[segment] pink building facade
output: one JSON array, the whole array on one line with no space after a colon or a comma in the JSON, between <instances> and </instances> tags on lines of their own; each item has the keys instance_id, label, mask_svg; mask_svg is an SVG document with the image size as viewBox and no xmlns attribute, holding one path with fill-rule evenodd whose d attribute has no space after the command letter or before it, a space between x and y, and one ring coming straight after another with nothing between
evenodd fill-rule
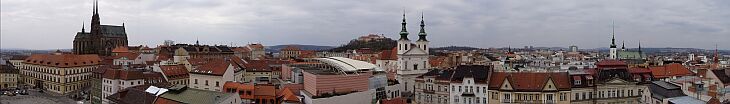
<instances>
[{"instance_id":1,"label":"pink building facade","mask_svg":"<svg viewBox=\"0 0 730 104\"><path fill-rule=\"evenodd\" d=\"M304 90L308 92L314 96L319 96L323 94L344 93L349 93L354 91L358 92L363 91L367 91L368 89L369 80L368 78L372 76L372 72L368 72L356 74L350 74L346 75L342 74L336 74L332 72L324 72L320 70L303 70L304 84Z\"/></svg>"}]
</instances>

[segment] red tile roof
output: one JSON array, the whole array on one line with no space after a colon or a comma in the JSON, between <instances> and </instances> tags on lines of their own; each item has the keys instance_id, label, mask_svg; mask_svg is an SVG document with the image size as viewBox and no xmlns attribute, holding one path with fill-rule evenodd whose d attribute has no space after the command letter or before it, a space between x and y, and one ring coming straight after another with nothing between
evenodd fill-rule
<instances>
[{"instance_id":1,"label":"red tile roof","mask_svg":"<svg viewBox=\"0 0 730 104\"><path fill-rule=\"evenodd\" d=\"M651 70L647 68L643 68L633 67L634 68L629 68L629 69L628 71L633 74L640 73L649 73L653 72Z\"/></svg>"},{"instance_id":2,"label":"red tile roof","mask_svg":"<svg viewBox=\"0 0 730 104\"><path fill-rule=\"evenodd\" d=\"M101 58L97 55L83 55L67 54L56 53L52 54L34 54L29 57L25 59L24 63L36 65L40 65L54 67L62 67L60 68L73 67L88 66L99 65L101 62Z\"/></svg>"},{"instance_id":3,"label":"red tile roof","mask_svg":"<svg viewBox=\"0 0 730 104\"><path fill-rule=\"evenodd\" d=\"M206 74L213 75L222 76L232 64L228 61L225 60L227 59L212 59L207 61L206 62L206 63L200 66L193 70L189 72L191 73L202 74Z\"/></svg>"},{"instance_id":4,"label":"red tile roof","mask_svg":"<svg viewBox=\"0 0 730 104\"><path fill-rule=\"evenodd\" d=\"M140 54L141 53L118 53L117 55L110 57L113 59L126 58L130 60L133 60L137 58Z\"/></svg>"},{"instance_id":5,"label":"red tile roof","mask_svg":"<svg viewBox=\"0 0 730 104\"><path fill-rule=\"evenodd\" d=\"M384 50L379 54L379 58L382 60L396 60L397 58L397 52L396 48L394 48L390 50Z\"/></svg>"},{"instance_id":6,"label":"red tile roof","mask_svg":"<svg viewBox=\"0 0 730 104\"><path fill-rule=\"evenodd\" d=\"M274 86L264 85L256 85L255 88L254 95L257 96L276 96L276 90Z\"/></svg>"},{"instance_id":7,"label":"red tile roof","mask_svg":"<svg viewBox=\"0 0 730 104\"><path fill-rule=\"evenodd\" d=\"M672 63L662 66L655 66L648 68L652 71L652 75L656 77L657 78L665 78L675 76L690 76L695 74L692 72L687 68L680 64L676 63Z\"/></svg>"},{"instance_id":8,"label":"red tile roof","mask_svg":"<svg viewBox=\"0 0 730 104\"><path fill-rule=\"evenodd\" d=\"M304 89L304 85L302 84L285 84L281 85L282 87L283 88L287 88L291 90L292 90L292 91L295 95L299 95L300 91Z\"/></svg>"},{"instance_id":9,"label":"red tile roof","mask_svg":"<svg viewBox=\"0 0 730 104\"><path fill-rule=\"evenodd\" d=\"M154 104L184 104L184 103L176 101L161 97L158 96L156 102L155 100Z\"/></svg>"},{"instance_id":10,"label":"red tile roof","mask_svg":"<svg viewBox=\"0 0 730 104\"><path fill-rule=\"evenodd\" d=\"M116 69L112 69L104 72L103 77L109 79L114 79L129 80L133 80L144 79L144 76L142 71L123 70Z\"/></svg>"},{"instance_id":11,"label":"red tile roof","mask_svg":"<svg viewBox=\"0 0 730 104\"><path fill-rule=\"evenodd\" d=\"M254 85L245 84L237 82L225 82L223 86L223 89L227 90L230 89L236 89L236 91L248 91L255 92L255 88ZM240 93L239 95L241 99L254 99L253 96L248 96L244 94L246 93Z\"/></svg>"},{"instance_id":12,"label":"red tile roof","mask_svg":"<svg viewBox=\"0 0 730 104\"><path fill-rule=\"evenodd\" d=\"M596 63L596 65L601 66L623 66L628 65L624 62L619 60L614 60L608 59L610 60L603 60Z\"/></svg>"},{"instance_id":13,"label":"red tile roof","mask_svg":"<svg viewBox=\"0 0 730 104\"><path fill-rule=\"evenodd\" d=\"M445 58L446 60L446 57L431 57L433 58L429 58L429 62L430 66L440 66L443 62Z\"/></svg>"},{"instance_id":14,"label":"red tile roof","mask_svg":"<svg viewBox=\"0 0 730 104\"><path fill-rule=\"evenodd\" d=\"M162 73L169 79L167 80L171 80L182 79L189 78L188 70L187 70L185 66L181 65L162 65L160 66Z\"/></svg>"},{"instance_id":15,"label":"red tile roof","mask_svg":"<svg viewBox=\"0 0 730 104\"><path fill-rule=\"evenodd\" d=\"M248 47L250 47L254 49L264 49L264 46L261 44L249 44Z\"/></svg>"},{"instance_id":16,"label":"red tile roof","mask_svg":"<svg viewBox=\"0 0 730 104\"><path fill-rule=\"evenodd\" d=\"M288 88L285 88L281 90L280 93L277 94L277 98L281 98L283 101L284 102L300 102L299 98L294 94L292 90Z\"/></svg>"},{"instance_id":17,"label":"red tile roof","mask_svg":"<svg viewBox=\"0 0 730 104\"><path fill-rule=\"evenodd\" d=\"M251 51L247 48L243 47L238 47L231 49L236 52L249 52Z\"/></svg>"},{"instance_id":18,"label":"red tile roof","mask_svg":"<svg viewBox=\"0 0 730 104\"><path fill-rule=\"evenodd\" d=\"M243 65L247 68L244 69L247 71L270 71L272 70L270 66L269 65L269 61L263 60L247 60L245 61L248 62Z\"/></svg>"},{"instance_id":19,"label":"red tile roof","mask_svg":"<svg viewBox=\"0 0 730 104\"><path fill-rule=\"evenodd\" d=\"M316 57L316 51L312 50L305 50L301 51L299 56L303 58L312 58Z\"/></svg>"},{"instance_id":20,"label":"red tile roof","mask_svg":"<svg viewBox=\"0 0 730 104\"><path fill-rule=\"evenodd\" d=\"M547 84L548 79L552 79L556 89L561 90L570 90L571 86L569 76L567 72L494 72L490 79L489 85L489 89L494 89L496 90L501 88L501 86L505 79L509 81L512 88L516 91L542 91L544 86Z\"/></svg>"},{"instance_id":21,"label":"red tile roof","mask_svg":"<svg viewBox=\"0 0 730 104\"><path fill-rule=\"evenodd\" d=\"M124 53L129 52L129 50L127 46L119 46L115 48L112 50L112 53Z\"/></svg>"},{"instance_id":22,"label":"red tile roof","mask_svg":"<svg viewBox=\"0 0 730 104\"><path fill-rule=\"evenodd\" d=\"M145 80L164 80L164 79L161 73L159 72L143 72L143 76Z\"/></svg>"},{"instance_id":23,"label":"red tile roof","mask_svg":"<svg viewBox=\"0 0 730 104\"><path fill-rule=\"evenodd\" d=\"M407 101L399 97L395 98L389 99L383 99L381 100L381 104L408 104L405 102Z\"/></svg>"},{"instance_id":24,"label":"red tile roof","mask_svg":"<svg viewBox=\"0 0 730 104\"><path fill-rule=\"evenodd\" d=\"M160 51L157 56L156 61L168 60L172 59L172 55L169 53L167 52L169 51Z\"/></svg>"}]
</instances>

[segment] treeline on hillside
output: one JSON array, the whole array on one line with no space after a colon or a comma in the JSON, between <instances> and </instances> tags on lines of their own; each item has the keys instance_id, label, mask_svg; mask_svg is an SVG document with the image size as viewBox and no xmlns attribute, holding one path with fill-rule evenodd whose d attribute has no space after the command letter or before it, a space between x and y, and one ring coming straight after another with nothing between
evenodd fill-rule
<instances>
[{"instance_id":1,"label":"treeline on hillside","mask_svg":"<svg viewBox=\"0 0 730 104\"><path fill-rule=\"evenodd\" d=\"M369 48L375 51L385 50L389 50L393 48L397 43L397 41L388 38L384 38L382 39L367 41L365 41L351 40L348 44L337 47L330 50L330 51L335 52L343 52L349 50L359 49L364 48Z\"/></svg>"}]
</instances>

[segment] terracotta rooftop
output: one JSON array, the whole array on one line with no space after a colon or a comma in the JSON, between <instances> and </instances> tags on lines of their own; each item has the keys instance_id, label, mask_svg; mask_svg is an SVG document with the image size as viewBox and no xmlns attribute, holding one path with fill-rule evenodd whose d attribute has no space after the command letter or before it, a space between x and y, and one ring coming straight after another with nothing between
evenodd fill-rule
<instances>
[{"instance_id":1,"label":"terracotta rooftop","mask_svg":"<svg viewBox=\"0 0 730 104\"><path fill-rule=\"evenodd\" d=\"M142 71L123 70L113 69L109 69L111 70L106 70L103 75L104 78L111 79L132 80L135 80L144 79L144 76Z\"/></svg>"},{"instance_id":2,"label":"terracotta rooftop","mask_svg":"<svg viewBox=\"0 0 730 104\"><path fill-rule=\"evenodd\" d=\"M489 89L500 89L506 78L510 83L511 87L516 91L542 91L544 87L547 83L548 79L552 79L553 83L555 84L555 88L559 90L570 90L571 86L569 76L567 72L493 72L493 73L490 79L489 85Z\"/></svg>"},{"instance_id":3,"label":"terracotta rooftop","mask_svg":"<svg viewBox=\"0 0 730 104\"><path fill-rule=\"evenodd\" d=\"M642 68L632 67L634 68L629 68L628 72L633 74L637 73L652 73L652 71L648 68Z\"/></svg>"},{"instance_id":4,"label":"terracotta rooftop","mask_svg":"<svg viewBox=\"0 0 730 104\"><path fill-rule=\"evenodd\" d=\"M692 72L687 68L680 64L675 63L671 63L663 66L656 66L648 68L651 70L653 76L654 76L657 78L665 78L675 76L687 76L694 75L694 73Z\"/></svg>"},{"instance_id":5,"label":"terracotta rooftop","mask_svg":"<svg viewBox=\"0 0 730 104\"><path fill-rule=\"evenodd\" d=\"M251 47L253 49L264 49L264 46L261 44L249 44L248 47Z\"/></svg>"},{"instance_id":6,"label":"terracotta rooftop","mask_svg":"<svg viewBox=\"0 0 730 104\"><path fill-rule=\"evenodd\" d=\"M396 60L397 58L397 52L396 48L394 48L390 50L384 50L379 54L379 58L382 60Z\"/></svg>"},{"instance_id":7,"label":"terracotta rooftop","mask_svg":"<svg viewBox=\"0 0 730 104\"><path fill-rule=\"evenodd\" d=\"M283 101L284 102L300 102L299 98L294 94L292 90L288 88L285 88L281 90L280 93L277 94L277 98L281 98Z\"/></svg>"},{"instance_id":8,"label":"terracotta rooftop","mask_svg":"<svg viewBox=\"0 0 730 104\"><path fill-rule=\"evenodd\" d=\"M190 73L200 74L204 74L221 76L225 73L228 68L228 67L232 65L230 61L226 61L226 59L222 59L218 58L219 59L212 59L205 62L207 63L203 64L195 69L191 70Z\"/></svg>"},{"instance_id":9,"label":"terracotta rooftop","mask_svg":"<svg viewBox=\"0 0 730 104\"><path fill-rule=\"evenodd\" d=\"M140 54L141 53L118 53L118 54L111 57L113 59L125 58L131 60L133 60L137 58Z\"/></svg>"},{"instance_id":10,"label":"terracotta rooftop","mask_svg":"<svg viewBox=\"0 0 730 104\"><path fill-rule=\"evenodd\" d=\"M101 62L101 58L97 55L83 55L67 54L55 53L53 54L34 54L27 58L25 60L23 63L38 65L48 66L53 67L63 67L61 68L70 67L75 67L86 66L99 65Z\"/></svg>"},{"instance_id":11,"label":"terracotta rooftop","mask_svg":"<svg viewBox=\"0 0 730 104\"><path fill-rule=\"evenodd\" d=\"M429 59L429 64L432 66L437 66L441 65L446 57L432 57L430 58Z\"/></svg>"},{"instance_id":12,"label":"terracotta rooftop","mask_svg":"<svg viewBox=\"0 0 730 104\"><path fill-rule=\"evenodd\" d=\"M255 88L254 95L257 96L276 96L276 90L274 86L262 85L256 85Z\"/></svg>"},{"instance_id":13,"label":"terracotta rooftop","mask_svg":"<svg viewBox=\"0 0 730 104\"><path fill-rule=\"evenodd\" d=\"M250 49L249 49L245 47L238 47L231 49L235 52L250 52Z\"/></svg>"},{"instance_id":14,"label":"terracotta rooftop","mask_svg":"<svg viewBox=\"0 0 730 104\"><path fill-rule=\"evenodd\" d=\"M243 65L247 68L244 69L247 71L271 71L272 69L269 65L269 61L263 60L247 60L245 61L248 62Z\"/></svg>"},{"instance_id":15,"label":"terracotta rooftop","mask_svg":"<svg viewBox=\"0 0 730 104\"><path fill-rule=\"evenodd\" d=\"M408 104L405 102L407 101L399 97L395 98L389 99L383 99L381 100L381 104Z\"/></svg>"},{"instance_id":16,"label":"terracotta rooftop","mask_svg":"<svg viewBox=\"0 0 730 104\"><path fill-rule=\"evenodd\" d=\"M112 50L112 53L124 53L129 52L129 50L127 46L119 46L115 48Z\"/></svg>"},{"instance_id":17,"label":"terracotta rooftop","mask_svg":"<svg viewBox=\"0 0 730 104\"><path fill-rule=\"evenodd\" d=\"M596 65L601 66L623 66L628 65L624 62L619 60L614 60L608 59L610 60L603 60L596 63Z\"/></svg>"},{"instance_id":18,"label":"terracotta rooftop","mask_svg":"<svg viewBox=\"0 0 730 104\"><path fill-rule=\"evenodd\" d=\"M169 80L182 79L189 78L188 70L187 70L185 66L181 65L161 65L160 67L162 72Z\"/></svg>"},{"instance_id":19,"label":"terracotta rooftop","mask_svg":"<svg viewBox=\"0 0 730 104\"><path fill-rule=\"evenodd\" d=\"M246 90L254 92L255 90L255 89L254 85L252 85L236 82L225 82L223 86L223 89L234 89L239 90L241 91ZM239 97L242 99L254 99L253 96L246 96L245 94L239 93Z\"/></svg>"}]
</instances>

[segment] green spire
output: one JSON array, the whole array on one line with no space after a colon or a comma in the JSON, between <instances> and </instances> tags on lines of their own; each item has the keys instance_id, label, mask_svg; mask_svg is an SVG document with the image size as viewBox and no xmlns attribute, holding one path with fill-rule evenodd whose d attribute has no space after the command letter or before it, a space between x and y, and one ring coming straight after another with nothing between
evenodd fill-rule
<instances>
[{"instance_id":1,"label":"green spire","mask_svg":"<svg viewBox=\"0 0 730 104\"><path fill-rule=\"evenodd\" d=\"M418 35L419 35L419 40L417 41L427 41L426 38L427 33L425 31L424 25L425 26L424 20L423 17L424 19L423 12L421 18L420 31Z\"/></svg>"},{"instance_id":2,"label":"green spire","mask_svg":"<svg viewBox=\"0 0 730 104\"><path fill-rule=\"evenodd\" d=\"M401 36L399 40L409 40L407 37L407 36L409 33L407 31L406 26L407 22L406 24L405 10L404 9L402 23L401 23L402 25L402 29L400 33L400 37Z\"/></svg>"}]
</instances>

